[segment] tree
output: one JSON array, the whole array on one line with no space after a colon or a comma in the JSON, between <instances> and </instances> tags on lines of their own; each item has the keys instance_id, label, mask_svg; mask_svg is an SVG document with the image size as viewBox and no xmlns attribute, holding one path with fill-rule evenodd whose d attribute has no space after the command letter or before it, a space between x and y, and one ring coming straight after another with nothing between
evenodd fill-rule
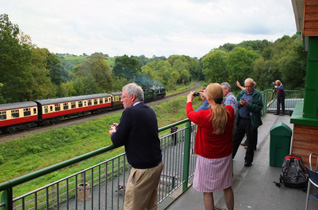
<instances>
[{"instance_id":1,"label":"tree","mask_svg":"<svg viewBox=\"0 0 318 210\"><path fill-rule=\"evenodd\" d=\"M227 61L228 53L222 50L213 50L203 57L201 61L202 67L202 71L205 76L205 80L211 82L216 82L220 83L224 82L228 80L229 73L226 67L227 65Z\"/></svg>"},{"instance_id":2,"label":"tree","mask_svg":"<svg viewBox=\"0 0 318 210\"><path fill-rule=\"evenodd\" d=\"M228 58L227 69L229 69L229 83L234 85L237 80L241 82L242 82L247 78L251 77L252 73L253 67L254 62L257 57L257 55L254 51L250 50L246 50L245 48L240 47L236 47L234 50L229 53Z\"/></svg>"},{"instance_id":3,"label":"tree","mask_svg":"<svg viewBox=\"0 0 318 210\"><path fill-rule=\"evenodd\" d=\"M110 91L112 87L113 80L112 75L110 68L107 63L102 54L98 54L96 53L92 55L86 60L85 60L83 64L79 66L80 72L84 73L83 74L82 76L86 77L90 75L96 83L98 88L91 93L105 92Z\"/></svg>"},{"instance_id":4,"label":"tree","mask_svg":"<svg viewBox=\"0 0 318 210\"><path fill-rule=\"evenodd\" d=\"M20 44L19 35L20 31L18 25L12 24L7 14L1 14L0 17L0 76L1 74L0 81L3 85L1 90L1 94L7 102L15 102L29 100L22 94L24 90L28 89L28 77L33 75L30 74L31 68L31 51L28 44Z\"/></svg>"},{"instance_id":5,"label":"tree","mask_svg":"<svg viewBox=\"0 0 318 210\"><path fill-rule=\"evenodd\" d=\"M65 83L68 79L68 72L64 67L59 57L56 55L52 53L51 53L47 50L48 51L46 61L47 64L46 67L49 71L51 80L52 83L56 85L60 85L61 83Z\"/></svg>"},{"instance_id":6,"label":"tree","mask_svg":"<svg viewBox=\"0 0 318 210\"><path fill-rule=\"evenodd\" d=\"M116 57L115 61L115 65L113 69L113 75L117 77L124 78L128 80L134 79L141 71L141 66L139 62L136 58L132 56L129 57L126 55L120 57Z\"/></svg>"},{"instance_id":7,"label":"tree","mask_svg":"<svg viewBox=\"0 0 318 210\"><path fill-rule=\"evenodd\" d=\"M280 66L282 77L281 81L282 80L285 87L285 89L303 89L305 84L307 58L306 54L303 51L303 45L301 41L297 39L296 38L292 44L292 50L288 52L288 54L282 58L279 66Z\"/></svg>"}]
</instances>

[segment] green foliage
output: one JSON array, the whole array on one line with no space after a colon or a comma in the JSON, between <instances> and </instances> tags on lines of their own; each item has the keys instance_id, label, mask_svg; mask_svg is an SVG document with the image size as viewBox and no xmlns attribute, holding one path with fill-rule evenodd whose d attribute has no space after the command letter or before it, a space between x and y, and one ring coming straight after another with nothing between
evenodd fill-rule
<instances>
[{"instance_id":1,"label":"green foliage","mask_svg":"<svg viewBox=\"0 0 318 210\"><path fill-rule=\"evenodd\" d=\"M250 50L246 50L245 48L240 47L236 47L234 50L229 53L228 58L227 68L228 68L230 73L229 78L229 83L234 85L236 81L244 81L246 78L251 77L252 69L253 71L253 66L254 62L257 57L257 55L254 51Z\"/></svg>"},{"instance_id":2,"label":"green foliage","mask_svg":"<svg viewBox=\"0 0 318 210\"><path fill-rule=\"evenodd\" d=\"M297 36L290 37L288 36L284 36L273 43L272 43L261 53L261 57L255 60L255 64L253 68L253 72L252 76L257 83L259 88L262 89L272 88L272 82L277 80L281 80L285 87L285 89L302 89L304 88L306 69L307 57L303 50L303 46L302 41L297 38Z\"/></svg>"},{"instance_id":3,"label":"green foliage","mask_svg":"<svg viewBox=\"0 0 318 210\"><path fill-rule=\"evenodd\" d=\"M139 62L136 58L132 56L129 57L126 55L120 57L116 57L115 61L115 65L113 69L113 74L115 77L124 78L128 80L134 79L141 71L141 66Z\"/></svg>"},{"instance_id":4,"label":"green foliage","mask_svg":"<svg viewBox=\"0 0 318 210\"><path fill-rule=\"evenodd\" d=\"M303 44L296 35L292 37L284 36L278 39L274 43L264 40L244 41L238 44L226 43L217 49L213 49L199 60L185 55L172 55L167 58L163 56L148 58L143 55L130 57L126 55L112 58L105 54L97 52L88 57L84 52L82 56L64 56L60 54L56 55L45 49L38 48L32 44L29 36L22 33L17 25L12 23L7 14L0 14L0 81L3 85L0 89L0 103L6 103L33 100L37 99L50 98L118 91L129 82L135 82L146 87L155 84L163 85L168 90L172 90L181 84L187 84L193 80L202 80L208 82L216 82L220 83L226 81L230 83L234 91L239 90L236 86L236 80L242 84L247 77L252 77L257 83L259 89L271 88L271 83L279 78L287 89L300 89L304 87L306 70L306 55L303 51Z\"/></svg>"},{"instance_id":5,"label":"green foliage","mask_svg":"<svg viewBox=\"0 0 318 210\"><path fill-rule=\"evenodd\" d=\"M89 57L80 67L84 73L84 77L89 75L93 77L93 82L97 85L100 92L106 92L111 90L113 81L112 74L110 68L105 60L101 54L94 54ZM96 89L95 92L91 92L96 94Z\"/></svg>"},{"instance_id":6,"label":"green foliage","mask_svg":"<svg viewBox=\"0 0 318 210\"><path fill-rule=\"evenodd\" d=\"M202 70L204 75L205 75L206 81L213 82L221 83L228 80L229 74L229 73L226 67L227 65L228 53L222 50L212 50L206 55L201 59Z\"/></svg>"},{"instance_id":7,"label":"green foliage","mask_svg":"<svg viewBox=\"0 0 318 210\"><path fill-rule=\"evenodd\" d=\"M4 163L4 159L2 155L0 155L0 165Z\"/></svg>"}]
</instances>

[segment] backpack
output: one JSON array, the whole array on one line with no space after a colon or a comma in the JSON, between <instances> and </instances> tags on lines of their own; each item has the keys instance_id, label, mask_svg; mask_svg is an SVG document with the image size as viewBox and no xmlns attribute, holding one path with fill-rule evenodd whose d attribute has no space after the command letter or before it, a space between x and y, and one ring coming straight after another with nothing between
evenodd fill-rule
<instances>
[{"instance_id":1,"label":"backpack","mask_svg":"<svg viewBox=\"0 0 318 210\"><path fill-rule=\"evenodd\" d=\"M280 174L280 178L279 183L275 182L276 186L280 187L282 183L283 185L287 187L294 188L306 188L308 179L305 173L305 168L301 157L299 156L293 155L292 154L285 156L285 158L282 167L282 173Z\"/></svg>"}]
</instances>

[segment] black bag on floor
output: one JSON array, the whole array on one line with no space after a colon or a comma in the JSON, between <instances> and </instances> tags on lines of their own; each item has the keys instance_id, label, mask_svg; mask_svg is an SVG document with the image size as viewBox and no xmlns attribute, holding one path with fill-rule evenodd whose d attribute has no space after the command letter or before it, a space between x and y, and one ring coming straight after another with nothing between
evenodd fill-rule
<instances>
[{"instance_id":1,"label":"black bag on floor","mask_svg":"<svg viewBox=\"0 0 318 210\"><path fill-rule=\"evenodd\" d=\"M275 182L276 186L280 187L283 183L285 187L296 188L306 188L308 179L305 173L305 168L301 157L299 156L293 155L292 154L285 156L285 158L282 167L282 173L280 174L280 178L279 183Z\"/></svg>"}]
</instances>

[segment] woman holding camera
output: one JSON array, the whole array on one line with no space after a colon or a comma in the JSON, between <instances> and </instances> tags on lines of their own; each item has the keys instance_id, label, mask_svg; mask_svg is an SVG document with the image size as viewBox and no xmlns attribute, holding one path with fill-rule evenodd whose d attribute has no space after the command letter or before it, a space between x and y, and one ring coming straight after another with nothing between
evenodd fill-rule
<instances>
[{"instance_id":1,"label":"woman holding camera","mask_svg":"<svg viewBox=\"0 0 318 210\"><path fill-rule=\"evenodd\" d=\"M223 90L220 84L216 83L211 83L206 88L204 94L209 103L210 107L209 109L198 112L193 111L192 102L194 96L192 91L187 97L187 105L186 109L188 118L194 123L198 125L195 141L195 152L198 156L197 157L196 167L193 184L194 189L203 193L205 209L214 209L214 205L213 192L215 192L223 190L226 205L229 210L234 209L234 197L232 187L232 174L233 170L232 163L232 157L233 141L232 143L234 116L234 109L229 105L225 106L222 104L223 96Z\"/></svg>"},{"instance_id":2,"label":"woman holding camera","mask_svg":"<svg viewBox=\"0 0 318 210\"><path fill-rule=\"evenodd\" d=\"M285 111L285 94L284 87L280 80L276 80L274 84L274 88L278 89L277 90L277 109L275 115L278 115L283 116ZM282 104L282 111L280 114L280 104Z\"/></svg>"}]
</instances>

